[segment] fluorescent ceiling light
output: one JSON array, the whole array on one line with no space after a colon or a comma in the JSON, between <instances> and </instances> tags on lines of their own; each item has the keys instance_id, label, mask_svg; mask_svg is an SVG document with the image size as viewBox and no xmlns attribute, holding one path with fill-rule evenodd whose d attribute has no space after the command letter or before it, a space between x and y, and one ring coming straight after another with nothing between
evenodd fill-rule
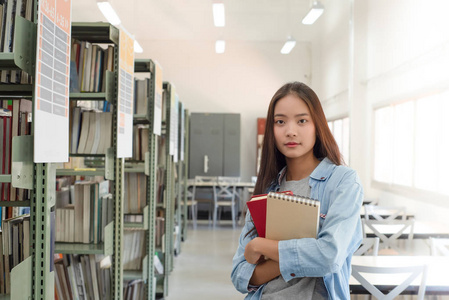
<instances>
[{"instance_id":1,"label":"fluorescent ceiling light","mask_svg":"<svg viewBox=\"0 0 449 300\"><path fill-rule=\"evenodd\" d=\"M281 53L284 54L289 54L294 47L295 47L296 43L297 42L293 39L289 38L284 45L281 50Z\"/></svg>"},{"instance_id":2,"label":"fluorescent ceiling light","mask_svg":"<svg viewBox=\"0 0 449 300\"><path fill-rule=\"evenodd\" d=\"M134 52L137 53L143 53L143 49L140 45L137 40L134 40Z\"/></svg>"},{"instance_id":3,"label":"fluorescent ceiling light","mask_svg":"<svg viewBox=\"0 0 449 300\"><path fill-rule=\"evenodd\" d=\"M113 25L118 25L121 23L120 19L114 10L109 2L104 0L98 0L97 3L98 6L100 10L103 14L107 21Z\"/></svg>"},{"instance_id":4,"label":"fluorescent ceiling light","mask_svg":"<svg viewBox=\"0 0 449 300\"><path fill-rule=\"evenodd\" d=\"M313 24L322 14L324 11L324 6L318 1L314 1L311 9L302 21L302 24L309 25Z\"/></svg>"},{"instance_id":5,"label":"fluorescent ceiling light","mask_svg":"<svg viewBox=\"0 0 449 300\"><path fill-rule=\"evenodd\" d=\"M213 3L213 11L214 25L217 27L224 27L225 25L225 14L224 3Z\"/></svg>"},{"instance_id":6,"label":"fluorescent ceiling light","mask_svg":"<svg viewBox=\"0 0 449 300\"><path fill-rule=\"evenodd\" d=\"M217 40L215 44L215 49L216 53L221 54L225 52L225 41L223 40Z\"/></svg>"}]
</instances>

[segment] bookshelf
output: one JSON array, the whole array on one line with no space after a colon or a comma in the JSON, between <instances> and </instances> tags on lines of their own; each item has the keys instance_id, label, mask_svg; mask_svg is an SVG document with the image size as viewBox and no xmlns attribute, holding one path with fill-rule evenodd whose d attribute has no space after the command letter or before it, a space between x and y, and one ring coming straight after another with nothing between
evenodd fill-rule
<instances>
[{"instance_id":1,"label":"bookshelf","mask_svg":"<svg viewBox=\"0 0 449 300\"><path fill-rule=\"evenodd\" d=\"M189 121L190 123L189 116L189 111L184 109L184 156L182 174L183 178L181 190L181 200L183 203L181 207L183 208L182 215L182 223L181 238L184 242L187 238L188 214L187 198L188 192L188 186L187 182L188 176L188 172L189 164L188 166L189 148Z\"/></svg>"},{"instance_id":2,"label":"bookshelf","mask_svg":"<svg viewBox=\"0 0 449 300\"><path fill-rule=\"evenodd\" d=\"M104 81L104 91L96 92L70 92L70 104L80 101L88 102L97 101L104 101L112 106L112 121L109 125L111 132L111 147L107 148L104 154L86 154L70 153L71 159L78 158L83 158L86 167L71 169L57 169L56 176L80 176L84 177L99 176L108 181L112 208L112 221L104 227L104 241L96 243L55 243L55 253L85 255L100 254L104 256L112 256L111 263L112 284L111 299L122 299L123 289L122 285L123 271L122 266L123 232L124 228L123 219L123 193L124 171L124 159L117 156L117 111L118 77L117 73L118 65L119 29L107 23L74 23L72 25L72 38L93 44L98 44L112 45L113 49L112 56L113 71L105 70ZM73 104L70 109L73 110Z\"/></svg>"},{"instance_id":3,"label":"bookshelf","mask_svg":"<svg viewBox=\"0 0 449 300\"><path fill-rule=\"evenodd\" d=\"M10 185L15 188L25 189L29 191L27 199L19 201L0 201L0 207L30 207L29 245L33 245L29 249L29 256L12 269L10 283L10 293L0 295L0 299L50 299L54 297L53 281L54 273L51 266L51 219L54 202L54 191L51 184L55 182L55 169L52 163L34 163L33 157L34 151L33 145L34 129L34 105L32 106L32 114L33 118L30 130L27 135L15 136L10 139L11 144L4 147L11 147L11 170L7 170L0 177L1 184ZM24 71L34 76L35 70L37 31L37 24L17 15L15 22L14 38L15 42L13 53L0 52L0 71ZM1 83L0 88L0 101L11 100L14 105L23 99L31 100L34 104L34 91L35 87L33 84L19 84Z\"/></svg>"},{"instance_id":4,"label":"bookshelf","mask_svg":"<svg viewBox=\"0 0 449 300\"><path fill-rule=\"evenodd\" d=\"M156 78L162 74L156 74L158 71L156 63L149 59L136 59L134 66L135 73L140 73L144 75L149 74L150 78L143 79L147 82L142 90L146 97L141 98L140 101L146 99L146 105L143 105L143 110L136 110L142 106L135 103L136 109L134 116L134 125L136 129L141 135L137 136L140 143L133 145L142 150L138 158L134 157L126 162L125 172L145 174L146 178L146 205L143 210L143 223L125 223L125 230L145 230L145 255L142 261L141 269L136 271L134 270L124 271L124 280L130 280L143 279L145 286L144 299L155 299L156 293L156 288L154 270L154 256L156 251L155 240L156 213L157 171L158 164L157 162L158 136L155 132L155 128L161 125L156 123L159 119L155 117L155 107L157 84ZM139 131L138 127L144 125L148 130ZM140 145L146 143L148 145Z\"/></svg>"}]
</instances>

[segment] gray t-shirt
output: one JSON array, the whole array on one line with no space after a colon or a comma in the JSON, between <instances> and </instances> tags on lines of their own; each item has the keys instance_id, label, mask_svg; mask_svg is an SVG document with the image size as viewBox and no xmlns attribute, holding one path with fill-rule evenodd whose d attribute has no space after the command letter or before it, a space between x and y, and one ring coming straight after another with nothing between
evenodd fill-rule
<instances>
[{"instance_id":1,"label":"gray t-shirt","mask_svg":"<svg viewBox=\"0 0 449 300\"><path fill-rule=\"evenodd\" d=\"M309 277L295 278L287 282L285 282L281 275L269 282L268 282L263 292L262 300L294 299L306 300L311 299L315 300L328 299L328 294L322 277ZM289 190L293 192L293 194L301 196L310 197L311 189L309 185L309 177L303 179L298 181L286 181L284 176L280 186L280 191L285 191Z\"/></svg>"}]
</instances>

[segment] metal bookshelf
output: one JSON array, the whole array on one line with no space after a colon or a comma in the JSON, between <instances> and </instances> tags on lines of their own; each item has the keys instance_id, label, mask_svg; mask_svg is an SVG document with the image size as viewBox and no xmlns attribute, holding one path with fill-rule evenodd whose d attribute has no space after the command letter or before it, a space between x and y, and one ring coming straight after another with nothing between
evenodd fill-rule
<instances>
[{"instance_id":1,"label":"metal bookshelf","mask_svg":"<svg viewBox=\"0 0 449 300\"><path fill-rule=\"evenodd\" d=\"M12 269L11 274L11 292L0 296L0 299L49 299L54 298L54 273L51 266L51 214L54 204L54 196L55 170L53 165L49 163L33 163L33 143L34 123L32 123L31 136L17 136L12 139L12 145L11 174L4 174L0 176L0 182L11 183L13 187L31 190L29 201L0 202L0 206L18 207L25 206L30 206L30 256ZM15 17L15 25L14 40L15 44L13 53L0 53L0 70L22 70L31 75L35 75L35 67L37 35L37 24L20 17ZM0 98L16 101L20 99L31 99L34 103L34 85L0 84Z\"/></svg>"},{"instance_id":2,"label":"metal bookshelf","mask_svg":"<svg viewBox=\"0 0 449 300\"><path fill-rule=\"evenodd\" d=\"M55 245L56 253L71 254L95 254L112 255L112 299L123 299L123 288L122 284L123 270L121 265L123 244L122 239L124 227L123 220L123 202L124 158L117 158L117 109L115 109L117 102L117 83L119 32L120 30L108 23L99 22L93 23L80 23L74 22L72 25L72 38L82 41L86 41L97 44L113 44L115 48L114 55L114 72L107 71L106 75L105 92L91 93L70 93L70 101L75 101L79 100L88 101L107 101L114 106L112 118L112 147L108 149L106 155L85 155L71 154L70 157L92 157L98 159L97 165L93 168L71 169L58 169L56 173L59 176L104 176L110 183L110 189L113 199L113 222L109 223L105 228L105 238L103 242L98 244L58 243Z\"/></svg>"},{"instance_id":3,"label":"metal bookshelf","mask_svg":"<svg viewBox=\"0 0 449 300\"><path fill-rule=\"evenodd\" d=\"M157 136L154 132L154 111L155 101L154 97L156 86L156 67L154 62L149 59L136 59L134 66L135 73L150 73L150 79L147 93L148 95L148 102L146 114L134 114L133 119L134 125L141 124L145 124L149 126L148 147L148 151L145 155L145 160L141 162L132 161L130 160L126 162L125 172L131 172L144 173L147 177L147 205L144 209L143 216L144 221L142 225L134 224L125 224L125 229L130 230L146 230L146 255L142 262L142 270L138 271L125 271L123 280L142 279L146 282L144 299L154 300L156 296L156 289L154 271L154 257L156 250L155 244L156 208L156 198L157 184L156 179L157 165Z\"/></svg>"}]
</instances>

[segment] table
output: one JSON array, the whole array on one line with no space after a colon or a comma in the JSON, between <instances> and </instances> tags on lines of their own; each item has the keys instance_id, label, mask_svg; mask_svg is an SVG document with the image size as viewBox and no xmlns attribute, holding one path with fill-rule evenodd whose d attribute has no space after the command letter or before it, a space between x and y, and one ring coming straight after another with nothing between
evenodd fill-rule
<instances>
[{"instance_id":1,"label":"table","mask_svg":"<svg viewBox=\"0 0 449 300\"><path fill-rule=\"evenodd\" d=\"M352 259L352 264L357 265L395 267L428 264L428 270L426 288L426 295L449 295L449 256L395 256L354 256ZM364 274L367 280L373 284L385 294L397 285L401 283L402 275L368 274ZM356 280L351 276L349 281L351 294L368 294L367 290ZM402 293L405 294L417 294L420 283L421 275Z\"/></svg>"},{"instance_id":2,"label":"table","mask_svg":"<svg viewBox=\"0 0 449 300\"><path fill-rule=\"evenodd\" d=\"M249 182L238 182L236 185L238 192L236 195L239 199L237 203L238 207L237 208L237 216L240 211L240 217L238 221L238 224L242 225L244 221L246 210L246 203L250 198L254 190L255 183ZM211 188L215 185L211 182L203 182L195 184L194 179L187 179L187 187L190 188L196 185L196 188Z\"/></svg>"}]
</instances>

